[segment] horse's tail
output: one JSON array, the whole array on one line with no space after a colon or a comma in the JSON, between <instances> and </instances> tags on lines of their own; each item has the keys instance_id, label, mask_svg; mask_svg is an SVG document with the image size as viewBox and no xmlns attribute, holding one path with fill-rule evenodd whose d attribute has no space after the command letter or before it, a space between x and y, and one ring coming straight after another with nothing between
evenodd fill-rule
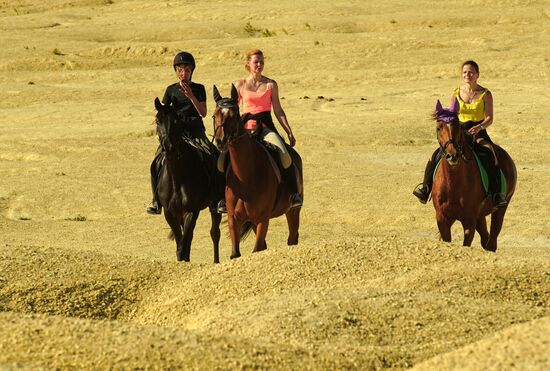
<instances>
[{"instance_id":1,"label":"horse's tail","mask_svg":"<svg viewBox=\"0 0 550 371\"><path fill-rule=\"evenodd\" d=\"M253 225L250 221L246 221L241 227L240 234L240 241L242 241L246 239L252 230Z\"/></svg>"},{"instance_id":2,"label":"horse's tail","mask_svg":"<svg viewBox=\"0 0 550 371\"><path fill-rule=\"evenodd\" d=\"M169 235L168 236L169 239L171 240L175 240L175 236L173 232L174 231L170 231Z\"/></svg>"}]
</instances>

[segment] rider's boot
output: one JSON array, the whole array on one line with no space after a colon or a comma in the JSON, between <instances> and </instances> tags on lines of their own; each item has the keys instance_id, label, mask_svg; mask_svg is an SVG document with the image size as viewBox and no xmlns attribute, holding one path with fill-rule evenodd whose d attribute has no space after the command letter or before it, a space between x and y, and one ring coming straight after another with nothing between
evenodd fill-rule
<instances>
[{"instance_id":1,"label":"rider's boot","mask_svg":"<svg viewBox=\"0 0 550 371\"><path fill-rule=\"evenodd\" d=\"M304 204L301 196L298 190L297 178L295 173L294 166L290 165L287 169L284 169L282 173L284 181L288 184L290 192L290 208L300 207Z\"/></svg>"},{"instance_id":2,"label":"rider's boot","mask_svg":"<svg viewBox=\"0 0 550 371\"><path fill-rule=\"evenodd\" d=\"M490 189L492 196L493 207L498 208L502 208L507 206L507 202L505 196L505 194L501 192L501 188L500 169L493 163L492 169L489 171L490 185Z\"/></svg>"},{"instance_id":3,"label":"rider's boot","mask_svg":"<svg viewBox=\"0 0 550 371\"><path fill-rule=\"evenodd\" d=\"M218 213L227 213L227 207L225 199L224 200L223 198L218 201L217 206L216 208Z\"/></svg>"},{"instance_id":4,"label":"rider's boot","mask_svg":"<svg viewBox=\"0 0 550 371\"><path fill-rule=\"evenodd\" d=\"M161 214L162 207L158 198L156 190L157 190L157 184L159 169L160 162L158 153L151 165L150 169L151 175L151 186L153 197L151 202L146 208L146 213L153 215L157 215Z\"/></svg>"},{"instance_id":5,"label":"rider's boot","mask_svg":"<svg viewBox=\"0 0 550 371\"><path fill-rule=\"evenodd\" d=\"M162 207L153 197L153 199L147 207L146 210L147 213L152 215L156 215L161 214Z\"/></svg>"},{"instance_id":6,"label":"rider's boot","mask_svg":"<svg viewBox=\"0 0 550 371\"><path fill-rule=\"evenodd\" d=\"M438 159L439 150L437 150L429 161L427 162L425 170L423 182L415 187L412 193L417 197L422 204L426 204L429 198L433 183L433 175Z\"/></svg>"},{"instance_id":7,"label":"rider's boot","mask_svg":"<svg viewBox=\"0 0 550 371\"><path fill-rule=\"evenodd\" d=\"M496 208L503 208L507 206L509 204L508 203L505 197L505 194L500 192L498 192L493 194L493 200L492 198L493 204L493 206Z\"/></svg>"},{"instance_id":8,"label":"rider's boot","mask_svg":"<svg viewBox=\"0 0 550 371\"><path fill-rule=\"evenodd\" d=\"M218 213L227 213L227 208L225 198L225 191L224 193L225 185L225 171L228 166L229 159L227 150L220 152L217 162L217 169L221 176L217 177L218 183L219 183L218 198L216 209Z\"/></svg>"},{"instance_id":9,"label":"rider's boot","mask_svg":"<svg viewBox=\"0 0 550 371\"><path fill-rule=\"evenodd\" d=\"M492 150L488 149L486 157L489 159L488 163L488 171L490 180L490 189L492 196L492 200L494 208L501 208L506 207L508 203L507 203L506 199L505 194L501 192L501 183L500 168L496 163L496 159L494 158L494 154Z\"/></svg>"},{"instance_id":10,"label":"rider's boot","mask_svg":"<svg viewBox=\"0 0 550 371\"><path fill-rule=\"evenodd\" d=\"M485 146L480 146L477 148L481 149L482 153L479 158L486 170L489 178L489 190L492 196L492 200L494 208L501 208L507 206L507 202L504 195L501 191L500 170L498 166L496 165L493 153L490 149Z\"/></svg>"}]
</instances>

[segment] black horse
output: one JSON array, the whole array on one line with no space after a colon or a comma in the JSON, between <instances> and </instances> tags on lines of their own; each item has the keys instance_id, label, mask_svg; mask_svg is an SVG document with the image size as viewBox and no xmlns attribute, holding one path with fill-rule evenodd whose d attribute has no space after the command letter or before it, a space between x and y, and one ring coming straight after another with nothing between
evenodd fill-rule
<instances>
[{"instance_id":1,"label":"black horse","mask_svg":"<svg viewBox=\"0 0 550 371\"><path fill-rule=\"evenodd\" d=\"M185 137L185 129L181 122L178 122L176 111L169 105L163 105L156 97L155 104L157 111L155 123L160 143L164 153L163 163L158 176L157 190L158 198L164 209L165 218L171 229L171 237L175 238L177 247L176 254L178 261L189 261L193 233L200 211L205 208L214 204L219 193L216 189L223 181L214 178L221 176L215 169L216 154L198 149L192 140ZM219 263L219 248L221 215L214 210L216 209L210 206L211 222L210 234L213 242L214 252L214 263Z\"/></svg>"}]
</instances>

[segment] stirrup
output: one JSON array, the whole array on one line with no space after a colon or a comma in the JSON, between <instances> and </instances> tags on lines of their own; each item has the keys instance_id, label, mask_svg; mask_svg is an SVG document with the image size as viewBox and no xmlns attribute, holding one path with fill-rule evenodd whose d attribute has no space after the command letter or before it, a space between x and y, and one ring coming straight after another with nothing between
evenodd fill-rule
<instances>
[{"instance_id":1,"label":"stirrup","mask_svg":"<svg viewBox=\"0 0 550 371\"><path fill-rule=\"evenodd\" d=\"M220 200L218 203L217 208L217 212L221 214L222 213L227 213L227 208L225 200Z\"/></svg>"},{"instance_id":2,"label":"stirrup","mask_svg":"<svg viewBox=\"0 0 550 371\"><path fill-rule=\"evenodd\" d=\"M162 207L158 205L158 203L157 202L153 200L147 207L146 210L147 213L153 215L157 215L161 214Z\"/></svg>"},{"instance_id":3,"label":"stirrup","mask_svg":"<svg viewBox=\"0 0 550 371\"><path fill-rule=\"evenodd\" d=\"M429 198L429 190L428 186L425 186L424 183L419 183L415 188L412 193L413 195L417 197L422 204L426 204Z\"/></svg>"},{"instance_id":4,"label":"stirrup","mask_svg":"<svg viewBox=\"0 0 550 371\"><path fill-rule=\"evenodd\" d=\"M508 204L503 193L495 193L492 198L493 203L493 207L498 208L503 208L507 206Z\"/></svg>"},{"instance_id":5,"label":"stirrup","mask_svg":"<svg viewBox=\"0 0 550 371\"><path fill-rule=\"evenodd\" d=\"M300 207L303 205L303 201L301 196L299 193L295 193L290 196L290 209Z\"/></svg>"}]
</instances>

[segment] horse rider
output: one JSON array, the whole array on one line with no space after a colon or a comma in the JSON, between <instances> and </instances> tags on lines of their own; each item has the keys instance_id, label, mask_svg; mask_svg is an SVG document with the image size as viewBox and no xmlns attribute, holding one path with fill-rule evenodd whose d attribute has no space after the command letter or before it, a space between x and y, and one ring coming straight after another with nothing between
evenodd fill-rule
<instances>
[{"instance_id":1,"label":"horse rider","mask_svg":"<svg viewBox=\"0 0 550 371\"><path fill-rule=\"evenodd\" d=\"M261 74L264 68L264 56L262 50L254 49L247 53L245 66L248 76L234 83L239 95L239 101L242 105L242 115L248 114L249 121L245 124L245 128L255 129L249 125L253 125L260 131L260 135L263 140L275 146L279 155L283 169L282 174L285 181L289 186L291 195L290 200L291 208L300 207L303 201L298 189L297 179L292 160L283 140L275 128L271 115L271 107L277 119L287 134L291 146L295 146L296 140L280 102L277 82ZM224 150L218 159L218 170L224 172L226 153ZM218 205L218 212L227 212L225 202L222 198Z\"/></svg>"},{"instance_id":2,"label":"horse rider","mask_svg":"<svg viewBox=\"0 0 550 371\"><path fill-rule=\"evenodd\" d=\"M486 130L493 122L493 98L491 92L477 83L480 74L478 64L470 59L462 64L462 76L464 83L453 91L451 98L451 106L454 101L458 100L460 108L458 115L458 119L466 133L475 139L474 144L478 152L483 152L484 155L479 157L489 176L489 186L494 207L499 208L507 206L505 195L501 191L500 169L493 145L494 145ZM436 166L440 159L441 152L438 148L426 165L423 182L414 189L413 194L424 204L428 201L433 184L433 176Z\"/></svg>"},{"instance_id":3,"label":"horse rider","mask_svg":"<svg viewBox=\"0 0 550 371\"><path fill-rule=\"evenodd\" d=\"M175 56L173 62L173 67L179 82L169 85L166 89L162 101L163 105L170 105L176 110L179 124L184 125L186 133L198 143L200 147L211 153L216 150L206 136L205 129L202 118L207 114L206 95L205 86L192 81L192 76L196 66L195 60L192 54L183 50ZM162 208L156 191L158 178L163 158L162 149L159 145L154 159L150 167L153 199L146 209L147 213L154 215L160 214Z\"/></svg>"}]
</instances>

